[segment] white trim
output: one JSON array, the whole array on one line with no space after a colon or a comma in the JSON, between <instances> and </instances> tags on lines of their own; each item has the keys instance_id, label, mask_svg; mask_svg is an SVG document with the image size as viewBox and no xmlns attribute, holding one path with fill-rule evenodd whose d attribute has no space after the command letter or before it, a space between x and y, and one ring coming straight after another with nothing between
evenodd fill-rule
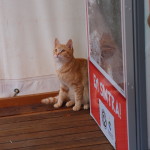
<instances>
[{"instance_id":1,"label":"white trim","mask_svg":"<svg viewBox=\"0 0 150 150\"><path fill-rule=\"evenodd\" d=\"M94 64L94 65L106 78L120 93L125 97L125 93L123 89L122 90L120 86L118 86L118 85L105 71L96 63L94 59L90 56L90 62L91 60L92 64Z\"/></svg>"},{"instance_id":2,"label":"white trim","mask_svg":"<svg viewBox=\"0 0 150 150\"><path fill-rule=\"evenodd\" d=\"M50 75L46 76L36 77L31 78L21 79L5 80L0 80L0 98L9 97L13 97L14 95L14 89L16 89L16 88L20 90L20 93L17 95L26 95L39 93L43 93L48 92L55 91L59 90L59 81L56 75Z\"/></svg>"},{"instance_id":3,"label":"white trim","mask_svg":"<svg viewBox=\"0 0 150 150\"><path fill-rule=\"evenodd\" d=\"M125 27L125 3L124 2L126 1L122 0L121 1L121 21L122 35L122 51L123 65L123 74L124 88L124 92L126 97L126 80L127 82L126 78L127 80L126 74L127 76L126 61L126 36L125 32L126 34Z\"/></svg>"},{"instance_id":4,"label":"white trim","mask_svg":"<svg viewBox=\"0 0 150 150\"><path fill-rule=\"evenodd\" d=\"M87 35L86 33L87 37L88 49L87 53L89 54L87 54L88 58L88 74L89 86L88 84L89 90L89 100L90 112L91 115L91 109L92 111L91 106L91 94L90 90L91 92L90 86L91 88L90 83L91 85L90 80L90 72L89 67L90 69L89 64L89 59L90 53L89 55L90 50L89 37L89 24L88 11L88 2L89 1L85 0L86 10L86 27Z\"/></svg>"}]
</instances>

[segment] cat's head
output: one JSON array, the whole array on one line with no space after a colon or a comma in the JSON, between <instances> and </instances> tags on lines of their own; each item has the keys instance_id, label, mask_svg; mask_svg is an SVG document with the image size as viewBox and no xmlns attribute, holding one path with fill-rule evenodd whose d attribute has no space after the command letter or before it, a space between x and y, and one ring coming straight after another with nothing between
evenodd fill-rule
<instances>
[{"instance_id":1,"label":"cat's head","mask_svg":"<svg viewBox=\"0 0 150 150\"><path fill-rule=\"evenodd\" d=\"M71 60L73 57L73 43L71 39L69 40L68 41L66 44L61 44L58 39L55 39L54 46L53 55L55 59L63 62L67 62Z\"/></svg>"}]
</instances>

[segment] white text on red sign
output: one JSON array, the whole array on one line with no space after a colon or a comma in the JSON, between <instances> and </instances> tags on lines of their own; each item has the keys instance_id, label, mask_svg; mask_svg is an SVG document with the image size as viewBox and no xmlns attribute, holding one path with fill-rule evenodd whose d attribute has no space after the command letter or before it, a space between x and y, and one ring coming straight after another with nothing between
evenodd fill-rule
<instances>
[{"instance_id":1,"label":"white text on red sign","mask_svg":"<svg viewBox=\"0 0 150 150\"><path fill-rule=\"evenodd\" d=\"M114 98L114 97L111 93L105 86L100 80L99 82L99 78L94 74L93 75L94 83L94 87L100 95L101 96L102 96L104 100L108 103L109 106L116 115L121 119L121 102L120 104L116 98Z\"/></svg>"}]
</instances>

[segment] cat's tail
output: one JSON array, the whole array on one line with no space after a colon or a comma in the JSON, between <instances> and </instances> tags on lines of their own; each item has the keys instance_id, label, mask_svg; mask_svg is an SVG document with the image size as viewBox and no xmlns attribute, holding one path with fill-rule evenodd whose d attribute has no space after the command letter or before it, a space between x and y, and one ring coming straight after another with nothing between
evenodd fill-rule
<instances>
[{"instance_id":1,"label":"cat's tail","mask_svg":"<svg viewBox=\"0 0 150 150\"><path fill-rule=\"evenodd\" d=\"M58 95L57 97L49 97L41 100L41 103L46 104L53 104L57 103L58 99Z\"/></svg>"}]
</instances>

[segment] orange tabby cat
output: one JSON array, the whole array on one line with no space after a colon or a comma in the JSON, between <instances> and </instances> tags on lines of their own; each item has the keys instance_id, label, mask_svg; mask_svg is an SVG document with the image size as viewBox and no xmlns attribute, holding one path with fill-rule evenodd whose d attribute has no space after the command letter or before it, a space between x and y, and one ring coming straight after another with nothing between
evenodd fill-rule
<instances>
[{"instance_id":1,"label":"orange tabby cat","mask_svg":"<svg viewBox=\"0 0 150 150\"><path fill-rule=\"evenodd\" d=\"M61 43L57 40L59 39L55 39L55 47L53 53L56 65L56 70L58 77L60 81L60 89L58 97L50 97L42 100L42 103L48 104L51 103L55 103L53 107L58 108L62 106L63 102L66 102L66 106L69 107L74 105L73 110L76 111L80 110L83 103L83 108L86 109L88 109L89 105L88 99L88 75L87 64L87 60L83 59L78 59L74 58L73 53L73 44L71 39L66 43L68 44L59 44Z\"/></svg>"}]
</instances>

